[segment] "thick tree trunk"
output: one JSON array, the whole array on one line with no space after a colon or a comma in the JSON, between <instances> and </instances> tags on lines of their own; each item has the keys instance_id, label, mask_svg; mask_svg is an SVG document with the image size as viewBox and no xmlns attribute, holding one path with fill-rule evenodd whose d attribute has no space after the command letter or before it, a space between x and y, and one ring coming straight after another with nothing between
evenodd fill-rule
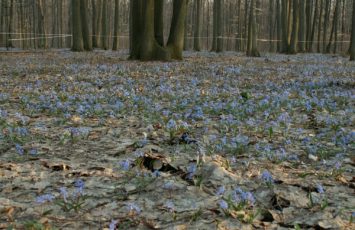
<instances>
[{"instance_id":1,"label":"thick tree trunk","mask_svg":"<svg viewBox=\"0 0 355 230\"><path fill-rule=\"evenodd\" d=\"M82 35L82 31L81 26L82 26L80 14L80 6L81 0L71 0L72 8L71 13L72 11L72 51L84 51L83 39Z\"/></svg>"},{"instance_id":2,"label":"thick tree trunk","mask_svg":"<svg viewBox=\"0 0 355 230\"><path fill-rule=\"evenodd\" d=\"M281 52L282 50L282 27L281 8L280 0L276 0L276 16L277 36L277 52Z\"/></svg>"},{"instance_id":3,"label":"thick tree trunk","mask_svg":"<svg viewBox=\"0 0 355 230\"><path fill-rule=\"evenodd\" d=\"M320 0L319 17L318 29L317 44L317 52L320 53L321 51L321 32L322 24L323 8L323 4L324 0Z\"/></svg>"},{"instance_id":4,"label":"thick tree trunk","mask_svg":"<svg viewBox=\"0 0 355 230\"><path fill-rule=\"evenodd\" d=\"M336 3L334 11L333 20L332 26L331 33L328 44L326 49L326 53L330 53L332 41L334 36L334 53L337 47L337 31L338 21L340 6L340 0L336 0Z\"/></svg>"},{"instance_id":5,"label":"thick tree trunk","mask_svg":"<svg viewBox=\"0 0 355 230\"><path fill-rule=\"evenodd\" d=\"M114 24L114 28L113 41L113 45L112 50L118 50L119 34L118 32L119 28L119 0L115 0L115 9Z\"/></svg>"},{"instance_id":6,"label":"thick tree trunk","mask_svg":"<svg viewBox=\"0 0 355 230\"><path fill-rule=\"evenodd\" d=\"M109 39L108 32L109 22L107 13L108 9L108 4L107 0L103 0L102 7L102 12L101 29L102 29L101 34L101 46L104 50L108 50L109 48Z\"/></svg>"},{"instance_id":7,"label":"thick tree trunk","mask_svg":"<svg viewBox=\"0 0 355 230\"><path fill-rule=\"evenodd\" d=\"M355 42L355 1L353 1L353 5L352 22L351 39L351 44L352 44L350 48L350 60L353 61L355 60L355 44L354 46Z\"/></svg>"},{"instance_id":8,"label":"thick tree trunk","mask_svg":"<svg viewBox=\"0 0 355 230\"><path fill-rule=\"evenodd\" d=\"M212 47L211 51L216 51L217 49L217 41L218 31L217 33L218 27L218 0L214 0L213 3L213 32Z\"/></svg>"},{"instance_id":9,"label":"thick tree trunk","mask_svg":"<svg viewBox=\"0 0 355 230\"><path fill-rule=\"evenodd\" d=\"M196 51L200 51L201 49L200 41L201 31L202 12L202 6L201 1L203 0L195 0L196 9L195 16L195 20L194 37L194 50Z\"/></svg>"},{"instance_id":10,"label":"thick tree trunk","mask_svg":"<svg viewBox=\"0 0 355 230\"><path fill-rule=\"evenodd\" d=\"M222 14L223 8L223 0L214 0L218 2L217 19L217 43L216 52L222 52L224 48L224 43L223 32L224 34L223 25L223 12Z\"/></svg>"},{"instance_id":11,"label":"thick tree trunk","mask_svg":"<svg viewBox=\"0 0 355 230\"><path fill-rule=\"evenodd\" d=\"M308 26L306 25L305 14L306 9L305 8L306 4L304 2L308 0L299 0L299 44L298 49L299 47L299 52L303 52L305 51L306 41L306 35L305 31ZM308 40L307 38L307 42L308 44Z\"/></svg>"},{"instance_id":12,"label":"thick tree trunk","mask_svg":"<svg viewBox=\"0 0 355 230\"><path fill-rule=\"evenodd\" d=\"M274 15L274 0L269 0L269 41L269 52L273 52L274 50L273 33L274 29L273 24L274 26L274 19L273 21Z\"/></svg>"},{"instance_id":13,"label":"thick tree trunk","mask_svg":"<svg viewBox=\"0 0 355 230\"><path fill-rule=\"evenodd\" d=\"M92 35L93 33L92 40L92 47L97 48L98 46L98 35L97 37L98 31L97 27L98 13L98 3L94 0L91 1L92 7Z\"/></svg>"},{"instance_id":14,"label":"thick tree trunk","mask_svg":"<svg viewBox=\"0 0 355 230\"><path fill-rule=\"evenodd\" d=\"M312 12L313 0L303 0L305 1L305 5L306 9L305 10L306 14L306 18L305 31L306 35L305 37L307 42L305 43L306 45L306 49L309 49L310 37L311 37L312 29Z\"/></svg>"},{"instance_id":15,"label":"thick tree trunk","mask_svg":"<svg viewBox=\"0 0 355 230\"><path fill-rule=\"evenodd\" d=\"M164 16L163 12L164 8L164 0L155 0L154 11L154 26L155 38L158 43L160 46L164 46Z\"/></svg>"},{"instance_id":16,"label":"thick tree trunk","mask_svg":"<svg viewBox=\"0 0 355 230\"><path fill-rule=\"evenodd\" d=\"M167 47L170 53L171 58L181 60L182 58L182 54L184 42L185 24L184 25L186 15L187 7L187 0L174 0L173 3L173 13L169 37L167 45Z\"/></svg>"},{"instance_id":17,"label":"thick tree trunk","mask_svg":"<svg viewBox=\"0 0 355 230\"><path fill-rule=\"evenodd\" d=\"M88 9L87 4L87 0L80 0L80 12L81 22L81 26L83 41L83 45L85 50L87 51L91 51L92 49L92 43L90 34L89 30L88 21L88 17L87 13Z\"/></svg>"},{"instance_id":18,"label":"thick tree trunk","mask_svg":"<svg viewBox=\"0 0 355 230\"><path fill-rule=\"evenodd\" d=\"M318 15L318 4L319 0L316 0L314 10L313 21L311 35L308 42L309 42L307 48L307 52L312 52L312 48L315 34L315 32L318 21L319 16Z\"/></svg>"},{"instance_id":19,"label":"thick tree trunk","mask_svg":"<svg viewBox=\"0 0 355 230\"><path fill-rule=\"evenodd\" d=\"M255 7L254 0L251 0L250 4L249 17L248 39L247 46L247 56L256 57L260 57L260 54L258 50L257 49L257 37L256 24Z\"/></svg>"},{"instance_id":20,"label":"thick tree trunk","mask_svg":"<svg viewBox=\"0 0 355 230\"><path fill-rule=\"evenodd\" d=\"M297 52L298 35L299 29L299 0L294 0L293 3L293 18L291 39L290 43L289 52L291 54L296 54Z\"/></svg>"},{"instance_id":21,"label":"thick tree trunk","mask_svg":"<svg viewBox=\"0 0 355 230\"><path fill-rule=\"evenodd\" d=\"M326 45L327 31L329 23L330 12L330 8L331 0L325 0L325 10L323 26L323 42L322 40L323 47L323 51L325 54L326 50Z\"/></svg>"},{"instance_id":22,"label":"thick tree trunk","mask_svg":"<svg viewBox=\"0 0 355 230\"><path fill-rule=\"evenodd\" d=\"M38 31L40 35L41 38L39 40L39 47L42 48L47 48L46 36L45 27L45 20L43 8L43 4L42 0L37 0L37 4L38 22Z\"/></svg>"},{"instance_id":23,"label":"thick tree trunk","mask_svg":"<svg viewBox=\"0 0 355 230\"><path fill-rule=\"evenodd\" d=\"M282 30L282 45L281 52L286 53L288 52L289 45L288 32L288 8L287 6L288 0L280 0L282 1L281 14L281 20L282 26L281 24Z\"/></svg>"}]
</instances>

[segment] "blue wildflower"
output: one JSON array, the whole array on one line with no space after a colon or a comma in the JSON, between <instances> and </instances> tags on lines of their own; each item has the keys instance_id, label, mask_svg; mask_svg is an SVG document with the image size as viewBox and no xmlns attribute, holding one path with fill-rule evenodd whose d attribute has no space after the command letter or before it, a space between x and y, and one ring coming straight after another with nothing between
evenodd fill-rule
<instances>
[{"instance_id":1,"label":"blue wildflower","mask_svg":"<svg viewBox=\"0 0 355 230\"><path fill-rule=\"evenodd\" d=\"M167 124L167 128L170 129L176 129L177 127L176 122L172 119L170 119Z\"/></svg>"},{"instance_id":2,"label":"blue wildflower","mask_svg":"<svg viewBox=\"0 0 355 230\"><path fill-rule=\"evenodd\" d=\"M187 178L191 180L195 174L196 173L197 167L195 163L190 163L187 169Z\"/></svg>"},{"instance_id":3,"label":"blue wildflower","mask_svg":"<svg viewBox=\"0 0 355 230\"><path fill-rule=\"evenodd\" d=\"M128 203L127 206L129 210L129 212L133 212L132 211L138 214L142 211L141 210L136 204L132 203Z\"/></svg>"},{"instance_id":4,"label":"blue wildflower","mask_svg":"<svg viewBox=\"0 0 355 230\"><path fill-rule=\"evenodd\" d=\"M325 193L325 191L322 185L321 184L317 184L316 187L318 193L323 194Z\"/></svg>"},{"instance_id":5,"label":"blue wildflower","mask_svg":"<svg viewBox=\"0 0 355 230\"><path fill-rule=\"evenodd\" d=\"M228 207L229 207L227 202L224 200L220 200L219 199L218 204L221 209L228 209Z\"/></svg>"},{"instance_id":6,"label":"blue wildflower","mask_svg":"<svg viewBox=\"0 0 355 230\"><path fill-rule=\"evenodd\" d=\"M29 152L29 154L34 156L38 154L38 153L37 149L31 149Z\"/></svg>"},{"instance_id":7,"label":"blue wildflower","mask_svg":"<svg viewBox=\"0 0 355 230\"><path fill-rule=\"evenodd\" d=\"M268 184L272 184L274 181L274 180L270 172L266 170L264 170L260 178L266 183Z\"/></svg>"},{"instance_id":8,"label":"blue wildflower","mask_svg":"<svg viewBox=\"0 0 355 230\"><path fill-rule=\"evenodd\" d=\"M55 197L51 194L46 194L39 196L36 198L36 202L42 204L44 203L53 201L53 200Z\"/></svg>"},{"instance_id":9,"label":"blue wildflower","mask_svg":"<svg viewBox=\"0 0 355 230\"><path fill-rule=\"evenodd\" d=\"M169 209L170 212L173 212L175 208L174 203L170 200L169 200L165 202L164 207L168 209Z\"/></svg>"},{"instance_id":10,"label":"blue wildflower","mask_svg":"<svg viewBox=\"0 0 355 230\"><path fill-rule=\"evenodd\" d=\"M22 146L19 144L15 144L15 148L17 152L19 155L23 155L24 154L24 150Z\"/></svg>"},{"instance_id":11,"label":"blue wildflower","mask_svg":"<svg viewBox=\"0 0 355 230\"><path fill-rule=\"evenodd\" d=\"M160 176L161 174L159 170L156 170L152 173L153 177L157 177L156 178Z\"/></svg>"},{"instance_id":12,"label":"blue wildflower","mask_svg":"<svg viewBox=\"0 0 355 230\"><path fill-rule=\"evenodd\" d=\"M67 202L68 194L68 193L65 187L62 187L58 190L60 190L60 194L62 195L64 202Z\"/></svg>"},{"instance_id":13,"label":"blue wildflower","mask_svg":"<svg viewBox=\"0 0 355 230\"><path fill-rule=\"evenodd\" d=\"M223 195L225 191L225 187L223 185L219 187L218 186L216 193L217 196Z\"/></svg>"},{"instance_id":14,"label":"blue wildflower","mask_svg":"<svg viewBox=\"0 0 355 230\"><path fill-rule=\"evenodd\" d=\"M76 194L81 194L82 196L84 188L85 184L83 180L79 179L75 180L74 186L76 189Z\"/></svg>"},{"instance_id":15,"label":"blue wildflower","mask_svg":"<svg viewBox=\"0 0 355 230\"><path fill-rule=\"evenodd\" d=\"M130 165L131 163L129 159L128 159L121 161L119 164L121 168L125 171L128 171L130 169Z\"/></svg>"},{"instance_id":16,"label":"blue wildflower","mask_svg":"<svg viewBox=\"0 0 355 230\"><path fill-rule=\"evenodd\" d=\"M118 222L117 220L112 220L109 225L109 230L115 230L116 228L116 226Z\"/></svg>"}]
</instances>

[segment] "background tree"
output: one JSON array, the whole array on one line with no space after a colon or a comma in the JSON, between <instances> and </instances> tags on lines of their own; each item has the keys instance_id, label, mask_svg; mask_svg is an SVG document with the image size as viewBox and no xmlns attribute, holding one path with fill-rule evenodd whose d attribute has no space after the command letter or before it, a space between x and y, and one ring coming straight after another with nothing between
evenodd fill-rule
<instances>
[{"instance_id":1,"label":"background tree","mask_svg":"<svg viewBox=\"0 0 355 230\"><path fill-rule=\"evenodd\" d=\"M90 38L89 30L87 22L88 19L87 14L87 1L85 0L72 0L72 41L73 39L72 50L75 51L85 51L83 50L89 51L92 49L91 44L92 44Z\"/></svg>"},{"instance_id":2,"label":"background tree","mask_svg":"<svg viewBox=\"0 0 355 230\"><path fill-rule=\"evenodd\" d=\"M113 41L113 45L112 50L118 50L119 34L118 29L119 31L119 0L115 0L115 11L114 26Z\"/></svg>"},{"instance_id":3,"label":"background tree","mask_svg":"<svg viewBox=\"0 0 355 230\"><path fill-rule=\"evenodd\" d=\"M353 5L352 20L351 38L350 55L350 60L353 61L355 60L355 44L354 46L355 42L355 1L353 1Z\"/></svg>"},{"instance_id":4,"label":"background tree","mask_svg":"<svg viewBox=\"0 0 355 230\"><path fill-rule=\"evenodd\" d=\"M200 51L201 49L200 43L201 31L202 13L202 0L195 0L196 9L195 18L194 36L194 50L196 51Z\"/></svg>"},{"instance_id":5,"label":"background tree","mask_svg":"<svg viewBox=\"0 0 355 230\"><path fill-rule=\"evenodd\" d=\"M249 17L248 39L247 46L247 56L258 57L261 55L257 49L257 39L256 24L255 9L255 5L254 1L256 0L251 0L250 4Z\"/></svg>"},{"instance_id":6,"label":"background tree","mask_svg":"<svg viewBox=\"0 0 355 230\"><path fill-rule=\"evenodd\" d=\"M187 0L173 0L173 11L168 41L166 46L161 46L158 42L155 36L155 25L161 22L154 22L154 15L161 12L155 12L155 5L156 1L152 0L132 0L131 4L132 8L131 15L132 19L131 23L131 37L132 35L130 57L131 59L148 60L159 60L182 59L182 52L184 44L185 21L187 6Z\"/></svg>"}]
</instances>

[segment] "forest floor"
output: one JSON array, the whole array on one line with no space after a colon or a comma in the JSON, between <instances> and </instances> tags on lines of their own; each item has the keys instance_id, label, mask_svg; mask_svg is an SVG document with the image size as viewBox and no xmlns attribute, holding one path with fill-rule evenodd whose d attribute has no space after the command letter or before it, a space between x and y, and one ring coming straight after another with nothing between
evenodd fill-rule
<instances>
[{"instance_id":1,"label":"forest floor","mask_svg":"<svg viewBox=\"0 0 355 230\"><path fill-rule=\"evenodd\" d=\"M1 54L0 87L0 229L279 229L355 229L355 155L355 129L355 63L350 63L346 57L314 54L303 54L292 56L270 54L260 58L248 58L241 54L185 53L184 61L167 63L126 61L127 55L108 52L73 53L68 51Z\"/></svg>"}]
</instances>

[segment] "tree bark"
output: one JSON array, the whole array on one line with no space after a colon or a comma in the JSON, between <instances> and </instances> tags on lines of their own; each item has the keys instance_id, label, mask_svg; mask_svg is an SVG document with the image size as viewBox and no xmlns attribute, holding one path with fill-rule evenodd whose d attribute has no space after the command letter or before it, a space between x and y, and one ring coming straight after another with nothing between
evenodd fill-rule
<instances>
[{"instance_id":1,"label":"tree bark","mask_svg":"<svg viewBox=\"0 0 355 230\"><path fill-rule=\"evenodd\" d=\"M299 0L299 44L298 49L299 47L299 52L303 52L305 51L306 43L306 35L305 31L308 26L306 25L305 14L306 9L305 8L306 4L304 2L308 0ZM308 44L308 40L307 38L307 42Z\"/></svg>"},{"instance_id":2,"label":"tree bark","mask_svg":"<svg viewBox=\"0 0 355 230\"><path fill-rule=\"evenodd\" d=\"M81 26L83 41L84 50L89 51L93 50L92 49L92 43L90 34L89 30L88 21L88 17L87 13L88 9L87 4L87 0L80 0L80 8Z\"/></svg>"},{"instance_id":3,"label":"tree bark","mask_svg":"<svg viewBox=\"0 0 355 230\"><path fill-rule=\"evenodd\" d=\"M109 45L108 28L108 24L109 22L107 13L108 9L108 4L107 0L103 0L102 7L102 12L101 29L101 46L104 50L108 50L109 49Z\"/></svg>"},{"instance_id":4,"label":"tree bark","mask_svg":"<svg viewBox=\"0 0 355 230\"><path fill-rule=\"evenodd\" d=\"M187 0L174 0L173 3L173 13L169 37L167 45L168 50L169 50L171 58L181 60L182 58L182 53L184 44L185 23L184 25L186 15L187 7Z\"/></svg>"},{"instance_id":5,"label":"tree bark","mask_svg":"<svg viewBox=\"0 0 355 230\"><path fill-rule=\"evenodd\" d=\"M299 0L293 0L293 18L291 39L290 43L289 52L291 54L296 54L297 52L298 35L299 29Z\"/></svg>"},{"instance_id":6,"label":"tree bark","mask_svg":"<svg viewBox=\"0 0 355 230\"><path fill-rule=\"evenodd\" d=\"M288 0L281 0L282 2L281 12L282 34L282 45L281 52L286 53L288 52L289 45L288 32L288 8L287 6Z\"/></svg>"},{"instance_id":7,"label":"tree bark","mask_svg":"<svg viewBox=\"0 0 355 230\"><path fill-rule=\"evenodd\" d=\"M80 11L80 6L81 0L71 0L72 8L72 51L84 51L83 39L82 35L82 31L81 26L82 26L81 22Z\"/></svg>"},{"instance_id":8,"label":"tree bark","mask_svg":"<svg viewBox=\"0 0 355 230\"><path fill-rule=\"evenodd\" d=\"M199 51L201 50L200 39L201 33L202 9L202 4L201 0L195 0L196 7L195 18L194 36L194 49L195 51Z\"/></svg>"},{"instance_id":9,"label":"tree bark","mask_svg":"<svg viewBox=\"0 0 355 230\"><path fill-rule=\"evenodd\" d=\"M352 45L350 47L350 61L354 61L355 59L355 44L354 46L355 42L355 1L353 1L353 5L352 20L351 38L351 43Z\"/></svg>"},{"instance_id":10,"label":"tree bark","mask_svg":"<svg viewBox=\"0 0 355 230\"><path fill-rule=\"evenodd\" d=\"M114 28L113 41L113 45L112 50L118 50L119 37L118 29L119 31L119 18L120 20L119 13L119 0L115 0L115 9L114 24Z\"/></svg>"},{"instance_id":11,"label":"tree bark","mask_svg":"<svg viewBox=\"0 0 355 230\"><path fill-rule=\"evenodd\" d=\"M255 7L254 0L251 0L250 4L249 17L248 39L247 46L247 56L256 57L260 57L260 54L258 50L257 49L257 37L256 24Z\"/></svg>"},{"instance_id":12,"label":"tree bark","mask_svg":"<svg viewBox=\"0 0 355 230\"><path fill-rule=\"evenodd\" d=\"M154 26L155 38L158 43L160 46L164 46L164 16L163 12L164 8L164 0L155 0L154 11Z\"/></svg>"}]
</instances>

